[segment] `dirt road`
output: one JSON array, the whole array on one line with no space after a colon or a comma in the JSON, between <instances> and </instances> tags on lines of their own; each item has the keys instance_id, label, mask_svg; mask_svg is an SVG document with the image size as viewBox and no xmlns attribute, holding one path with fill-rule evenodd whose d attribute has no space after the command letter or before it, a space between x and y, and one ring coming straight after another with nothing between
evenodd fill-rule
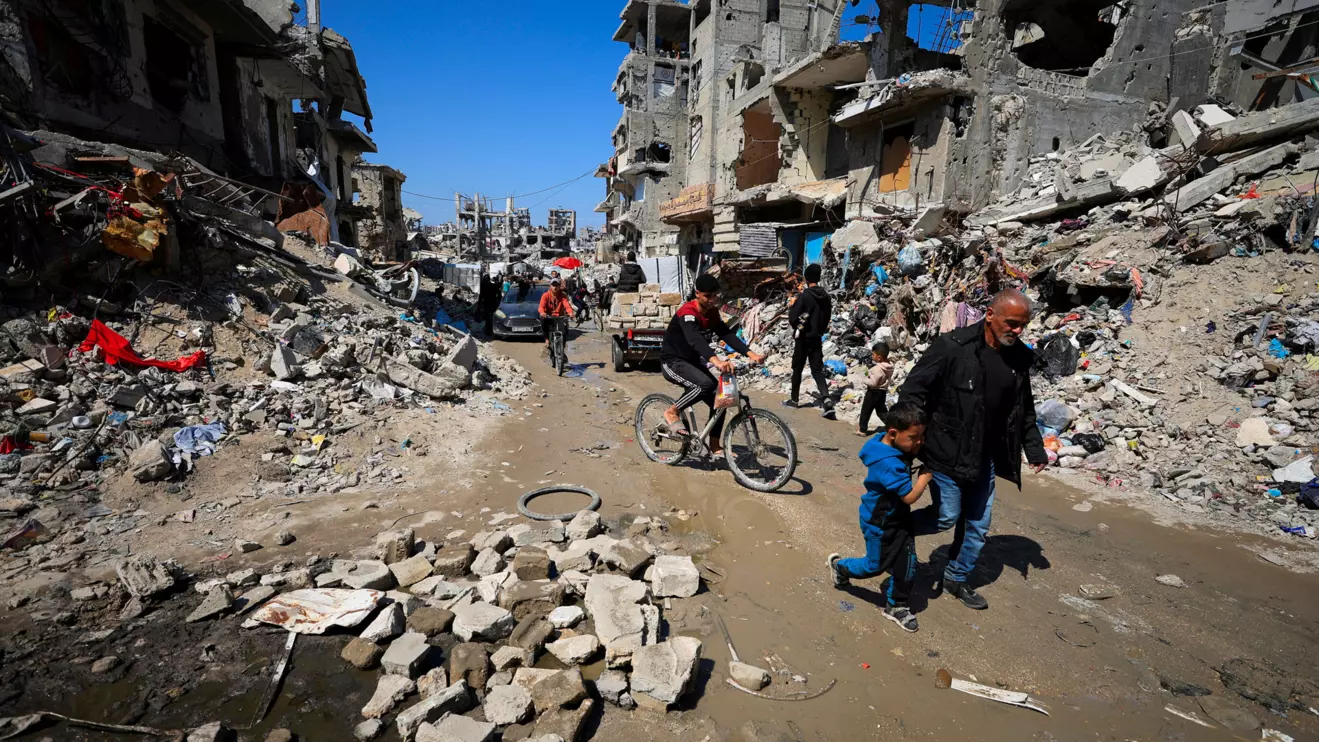
<instances>
[{"instance_id":1,"label":"dirt road","mask_svg":"<svg viewBox=\"0 0 1319 742\"><path fill-rule=\"evenodd\" d=\"M928 589L917 595L920 633L908 635L881 617L878 580L840 592L829 586L823 563L829 552L859 553L863 549L855 518L862 473L850 424L822 420L812 409L783 410L798 439L801 461L796 480L778 494L757 494L735 485L729 472L690 466L664 467L646 460L632 439L631 412L644 393L670 390L658 373L617 373L603 367L609 346L594 332L573 340L569 357L579 365L568 377L554 377L533 343L500 343L500 350L524 363L548 393L537 421L503 428L498 448L519 452L503 483L509 499L548 469L604 494L606 517L625 509L686 510L691 530L711 534L717 542L706 561L728 574L704 604L724 617L740 656L755 662L771 651L811 678L815 688L836 677L834 690L808 703L775 703L747 696L724 684L727 653L719 631L706 627L706 653L712 673L691 713L728 732L757 719L794 739L1234 739L1223 727L1205 728L1166 712L1167 703L1206 717L1193 696L1174 696L1159 685L1187 693L1196 685L1249 710L1265 727L1284 730L1300 739L1319 739L1319 717L1293 708L1283 718L1225 688L1215 668L1273 667L1252 677L1255 687L1274 679L1312 679L1319 657L1319 576L1293 574L1248 552L1250 537L1163 527L1127 507L1093 503L1074 510L1086 495L1045 477L1030 477L1021 493L1000 480L993 532L972 580L992 603L989 611L974 612L946 597L930 600ZM937 669L987 684L1031 693L1051 710L1048 716L936 688ZM918 541L920 561L941 560L949 536ZM1081 598L1081 585L1106 585L1115 596L1097 601ZM1154 580L1165 573L1181 576L1186 588L1168 587ZM608 443L595 457L570 451ZM754 400L779 411L777 397Z\"/></svg>"},{"instance_id":2,"label":"dirt road","mask_svg":"<svg viewBox=\"0 0 1319 742\"><path fill-rule=\"evenodd\" d=\"M132 534L133 551L177 558L197 575L254 567L263 574L367 547L375 533L403 521L427 541L463 540L514 508L521 492L564 481L600 492L606 520L662 514L673 524L669 537L708 568L707 592L664 607L667 632L699 636L704 642L699 691L668 715L611 710L590 722L592 739L703 740L714 742L789 740L1259 740L1259 730L1234 734L1215 722L1206 728L1164 710L1169 704L1202 717L1221 700L1300 740L1319 739L1319 701L1313 670L1319 662L1319 576L1294 574L1256 556L1254 537L1162 526L1128 506L1099 502L1047 478L1030 477L1021 493L1005 484L999 491L993 531L973 579L992 606L979 613L922 588L914 599L922 630L908 635L881 617L877 579L840 592L829 586L823 560L831 552L860 553L856 508L863 474L850 424L823 420L812 410L783 410L772 396L752 396L758 404L781 411L796 433L801 461L795 481L778 494L759 494L740 488L725 469L651 464L632 439L632 410L645 393L670 390L658 373L613 373L604 336L588 332L569 345L574 370L558 378L540 358L539 343L498 343L498 349L528 367L541 387L524 400L483 400L487 413L453 408L391 418L353 443L367 451L407 439L424 442L431 455L409 458L406 484L309 495L293 504L256 496L221 518L184 526L165 518ZM46 709L99 720L183 729L217 719L246 730L239 739L260 741L270 729L288 727L309 741L347 739L375 685L374 673L348 669L338 655L346 636L302 637L282 691L263 719L259 703L285 639L278 629L241 630L234 619L184 624L197 598L174 599L134 623L114 620L118 607L83 602L44 619L22 612L0 623L0 717ZM833 688L812 701L774 702L746 695L724 683L729 655L719 624L721 618L743 660L766 666L766 656L806 678L808 691ZM937 688L934 676L943 667L958 677L1028 693L1049 709L1049 716ZM262 533L275 523L298 534L295 544L230 554L233 534ZM199 475L195 502L230 496L220 478L246 480L246 464ZM21 739L110 740L124 737L57 727ZM78 573L40 572L50 585L78 585L109 569L102 563ZM919 559L938 562L949 537L919 539ZM93 659L112 655L121 662L107 673L88 671ZM141 505L163 514L179 505L163 497ZM1082 586L1100 586L1111 598L1083 599ZM1156 576L1179 575L1186 587L1160 585ZM577 502L540 503L548 511L572 510Z\"/></svg>"}]
</instances>

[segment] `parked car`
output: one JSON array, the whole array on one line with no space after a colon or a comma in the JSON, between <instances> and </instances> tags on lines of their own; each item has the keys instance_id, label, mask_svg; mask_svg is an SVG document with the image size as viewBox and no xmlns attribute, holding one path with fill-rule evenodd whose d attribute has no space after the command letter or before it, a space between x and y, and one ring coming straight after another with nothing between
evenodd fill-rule
<instances>
[{"instance_id":1,"label":"parked car","mask_svg":"<svg viewBox=\"0 0 1319 742\"><path fill-rule=\"evenodd\" d=\"M514 283L504 297L495 314L493 329L495 336L500 338L521 337L531 337L543 339L544 335L539 315L539 303L542 296L550 289L546 284L530 284L523 286Z\"/></svg>"}]
</instances>

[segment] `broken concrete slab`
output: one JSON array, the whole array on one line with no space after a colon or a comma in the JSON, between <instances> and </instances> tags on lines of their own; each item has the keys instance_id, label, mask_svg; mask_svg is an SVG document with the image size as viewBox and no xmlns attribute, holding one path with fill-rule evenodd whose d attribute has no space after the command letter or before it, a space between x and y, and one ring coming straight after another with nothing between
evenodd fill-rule
<instances>
[{"instance_id":1,"label":"broken concrete slab","mask_svg":"<svg viewBox=\"0 0 1319 742\"><path fill-rule=\"evenodd\" d=\"M298 377L301 373L301 369L297 362L297 358L293 350L279 343L273 350L269 363L271 372L277 381L289 381Z\"/></svg>"},{"instance_id":2,"label":"broken concrete slab","mask_svg":"<svg viewBox=\"0 0 1319 742\"><path fill-rule=\"evenodd\" d=\"M571 541L577 541L591 538L601 533L603 529L601 518L598 512L590 510L583 510L578 512L565 527L565 536Z\"/></svg>"},{"instance_id":3,"label":"broken concrete slab","mask_svg":"<svg viewBox=\"0 0 1319 742\"><path fill-rule=\"evenodd\" d=\"M645 626L645 622L639 603L647 596L647 587L645 583L629 579L619 575L597 574L591 576L586 589L585 606L594 623L596 634L602 643L608 646L622 642L635 647L640 645Z\"/></svg>"},{"instance_id":4,"label":"broken concrete slab","mask_svg":"<svg viewBox=\"0 0 1319 742\"><path fill-rule=\"evenodd\" d=\"M466 335L451 349L447 357L446 362L462 368L470 373L474 369L478 356L478 344L470 335Z\"/></svg>"},{"instance_id":5,"label":"broken concrete slab","mask_svg":"<svg viewBox=\"0 0 1319 742\"><path fill-rule=\"evenodd\" d=\"M382 668L386 674L401 675L410 678L416 678L422 665L433 648L427 643L425 634L406 632L391 642L381 659Z\"/></svg>"},{"instance_id":6,"label":"broken concrete slab","mask_svg":"<svg viewBox=\"0 0 1319 742\"><path fill-rule=\"evenodd\" d=\"M332 565L331 571L340 576L345 586L358 589L388 590L394 586L394 577L388 566L384 562L371 560L355 561L336 560Z\"/></svg>"},{"instance_id":7,"label":"broken concrete slab","mask_svg":"<svg viewBox=\"0 0 1319 742\"><path fill-rule=\"evenodd\" d=\"M138 482L154 482L169 476L174 468L166 447L157 440L151 440L138 447L131 455L129 461L129 471Z\"/></svg>"},{"instance_id":8,"label":"broken concrete slab","mask_svg":"<svg viewBox=\"0 0 1319 742\"><path fill-rule=\"evenodd\" d=\"M341 658L358 669L367 670L372 669L377 666L385 650L374 642L362 638L357 636L349 642L341 652Z\"/></svg>"},{"instance_id":9,"label":"broken concrete slab","mask_svg":"<svg viewBox=\"0 0 1319 742\"><path fill-rule=\"evenodd\" d=\"M424 723L432 723L448 713L460 713L468 709L470 703L468 687L462 680L458 680L444 690L399 713L396 719L396 725L400 738L405 742L412 742L419 727Z\"/></svg>"},{"instance_id":10,"label":"broken concrete slab","mask_svg":"<svg viewBox=\"0 0 1319 742\"><path fill-rule=\"evenodd\" d=\"M400 587L407 587L419 582L432 574L432 565L422 554L391 563L388 566L394 577Z\"/></svg>"},{"instance_id":11,"label":"broken concrete slab","mask_svg":"<svg viewBox=\"0 0 1319 742\"><path fill-rule=\"evenodd\" d=\"M699 660L702 646L699 639L683 636L675 636L666 641L636 649L632 657L631 693L640 704L645 699L652 700L665 707L674 703L693 687L696 676L695 669Z\"/></svg>"},{"instance_id":12,"label":"broken concrete slab","mask_svg":"<svg viewBox=\"0 0 1319 742\"><path fill-rule=\"evenodd\" d=\"M447 546L436 555L432 570L433 575L441 576L451 580L465 577L476 555L476 551L466 544L460 544L453 547Z\"/></svg>"},{"instance_id":13,"label":"broken concrete slab","mask_svg":"<svg viewBox=\"0 0 1319 742\"><path fill-rule=\"evenodd\" d=\"M435 636L447 632L452 624L455 616L451 611L435 607L426 606L416 609L407 619L407 627L409 631L414 631L429 637Z\"/></svg>"},{"instance_id":14,"label":"broken concrete slab","mask_svg":"<svg viewBox=\"0 0 1319 742\"><path fill-rule=\"evenodd\" d=\"M508 610L483 602L475 602L470 604L455 606L453 610L455 617L452 632L463 641L481 640L493 642L498 641L508 636L514 628L515 620L513 616Z\"/></svg>"},{"instance_id":15,"label":"broken concrete slab","mask_svg":"<svg viewBox=\"0 0 1319 742\"><path fill-rule=\"evenodd\" d=\"M1128 195L1143 193L1162 184L1169 176L1163 169L1160 156L1154 155L1149 155L1137 161L1117 178L1115 184L1119 190Z\"/></svg>"},{"instance_id":16,"label":"broken concrete slab","mask_svg":"<svg viewBox=\"0 0 1319 742\"><path fill-rule=\"evenodd\" d=\"M600 555L603 562L630 577L636 577L650 562L653 555L631 540L623 540L615 543L605 549Z\"/></svg>"},{"instance_id":17,"label":"broken concrete slab","mask_svg":"<svg viewBox=\"0 0 1319 742\"><path fill-rule=\"evenodd\" d=\"M761 668L738 661L729 662L729 674L732 679L745 688L755 691L762 689L770 683L771 678L768 672Z\"/></svg>"},{"instance_id":18,"label":"broken concrete slab","mask_svg":"<svg viewBox=\"0 0 1319 742\"><path fill-rule=\"evenodd\" d=\"M583 664L598 652L601 645L595 636L588 634L583 634L557 640L546 644L545 649L562 663L570 666Z\"/></svg>"},{"instance_id":19,"label":"broken concrete slab","mask_svg":"<svg viewBox=\"0 0 1319 742\"><path fill-rule=\"evenodd\" d=\"M575 704L588 696L580 669L574 667L566 670L557 671L537 681L530 689L530 694L537 712L542 713L552 709Z\"/></svg>"},{"instance_id":20,"label":"broken concrete slab","mask_svg":"<svg viewBox=\"0 0 1319 742\"><path fill-rule=\"evenodd\" d=\"M548 580L536 580L532 581L515 581L504 588L498 600L498 605L510 611L515 619L520 621L528 616L546 617L554 609L564 604L566 597L566 589L560 583Z\"/></svg>"},{"instance_id":21,"label":"broken concrete slab","mask_svg":"<svg viewBox=\"0 0 1319 742\"><path fill-rule=\"evenodd\" d=\"M536 722L528 742L545 742L557 739L566 742L575 742L580 739L586 719L593 711L595 700L587 698L577 709L558 708L545 712Z\"/></svg>"},{"instance_id":22,"label":"broken concrete slab","mask_svg":"<svg viewBox=\"0 0 1319 742\"><path fill-rule=\"evenodd\" d=\"M458 399L462 389L466 388L467 383L459 383L454 379L448 379L427 373L412 366L390 359L385 362L386 371L390 382L435 399Z\"/></svg>"},{"instance_id":23,"label":"broken concrete slab","mask_svg":"<svg viewBox=\"0 0 1319 742\"><path fill-rule=\"evenodd\" d=\"M510 684L492 689L487 695L483 706L487 720L500 726L523 723L531 717L534 708L531 693L520 686Z\"/></svg>"},{"instance_id":24,"label":"broken concrete slab","mask_svg":"<svg viewBox=\"0 0 1319 742\"><path fill-rule=\"evenodd\" d=\"M530 652L534 655L541 650L548 639L555 632L549 622L538 616L530 615L520 621L508 637L509 643Z\"/></svg>"},{"instance_id":25,"label":"broken concrete slab","mask_svg":"<svg viewBox=\"0 0 1319 742\"><path fill-rule=\"evenodd\" d=\"M405 619L403 606L397 603L392 603L384 606L382 610L360 635L362 639L377 643L391 640L404 632Z\"/></svg>"},{"instance_id":26,"label":"broken concrete slab","mask_svg":"<svg viewBox=\"0 0 1319 742\"><path fill-rule=\"evenodd\" d=\"M675 597L686 598L696 595L700 587L700 574L690 556L663 555L656 558L651 573L651 592L656 597Z\"/></svg>"},{"instance_id":27,"label":"broken concrete slab","mask_svg":"<svg viewBox=\"0 0 1319 742\"><path fill-rule=\"evenodd\" d=\"M466 682L470 688L485 688L491 673L491 664L488 647L481 643L465 642L453 646L449 651L447 669L448 677L456 681L460 679Z\"/></svg>"},{"instance_id":28,"label":"broken concrete slab","mask_svg":"<svg viewBox=\"0 0 1319 742\"><path fill-rule=\"evenodd\" d=\"M489 742L493 737L496 728L496 724L486 721L481 721L464 716L453 714L448 714L435 724L423 723L417 731L416 742Z\"/></svg>"},{"instance_id":29,"label":"broken concrete slab","mask_svg":"<svg viewBox=\"0 0 1319 742\"><path fill-rule=\"evenodd\" d=\"M216 617L230 609L234 602L234 598L228 586L222 584L214 587L208 592L206 597L198 607L184 620L188 623L192 623Z\"/></svg>"},{"instance_id":30,"label":"broken concrete slab","mask_svg":"<svg viewBox=\"0 0 1319 742\"><path fill-rule=\"evenodd\" d=\"M1190 114L1185 111L1176 111L1171 118L1171 122L1175 136L1171 138L1173 144L1180 144L1188 148L1194 148L1202 130L1201 126L1194 121Z\"/></svg>"},{"instance_id":31,"label":"broken concrete slab","mask_svg":"<svg viewBox=\"0 0 1319 742\"><path fill-rule=\"evenodd\" d=\"M376 688L371 698L361 711L362 716L366 718L379 718L387 714L409 694L415 691L415 684L411 679L398 675L385 674L379 677Z\"/></svg>"},{"instance_id":32,"label":"broken concrete slab","mask_svg":"<svg viewBox=\"0 0 1319 742\"><path fill-rule=\"evenodd\" d=\"M564 605L554 609L548 616L547 619L552 626L557 629L571 628L580 622L585 616L585 612L581 607Z\"/></svg>"},{"instance_id":33,"label":"broken concrete slab","mask_svg":"<svg viewBox=\"0 0 1319 742\"><path fill-rule=\"evenodd\" d=\"M486 577L494 574L504 569L504 561L501 555L493 549L488 548L483 550L476 556L471 565L471 572L476 575L482 577Z\"/></svg>"},{"instance_id":34,"label":"broken concrete slab","mask_svg":"<svg viewBox=\"0 0 1319 742\"><path fill-rule=\"evenodd\" d=\"M169 590L175 586L175 579L169 569L150 556L139 555L124 558L118 561L115 566L116 573L123 587L134 597L150 597Z\"/></svg>"}]
</instances>

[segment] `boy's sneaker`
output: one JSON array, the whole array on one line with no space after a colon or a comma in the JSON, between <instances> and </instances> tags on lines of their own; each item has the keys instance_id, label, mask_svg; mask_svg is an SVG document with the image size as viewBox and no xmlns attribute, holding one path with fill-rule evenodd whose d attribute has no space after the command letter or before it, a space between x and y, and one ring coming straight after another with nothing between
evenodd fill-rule
<instances>
[{"instance_id":1,"label":"boy's sneaker","mask_svg":"<svg viewBox=\"0 0 1319 742\"><path fill-rule=\"evenodd\" d=\"M827 559L827 565L830 571L833 586L840 589L850 585L850 580L839 568L838 563L841 559L841 555L837 553L832 553Z\"/></svg>"},{"instance_id":2,"label":"boy's sneaker","mask_svg":"<svg viewBox=\"0 0 1319 742\"><path fill-rule=\"evenodd\" d=\"M797 400L791 399L786 399L781 401L782 406L796 409L801 406Z\"/></svg>"},{"instance_id":3,"label":"boy's sneaker","mask_svg":"<svg viewBox=\"0 0 1319 742\"><path fill-rule=\"evenodd\" d=\"M959 600L968 607L977 610L984 610L988 608L988 601L965 582L953 582L944 578L942 583L943 591Z\"/></svg>"},{"instance_id":4,"label":"boy's sneaker","mask_svg":"<svg viewBox=\"0 0 1319 742\"><path fill-rule=\"evenodd\" d=\"M883 615L894 622L906 632L914 632L918 631L918 623L916 618L909 608L901 606L892 606L884 609Z\"/></svg>"}]
</instances>

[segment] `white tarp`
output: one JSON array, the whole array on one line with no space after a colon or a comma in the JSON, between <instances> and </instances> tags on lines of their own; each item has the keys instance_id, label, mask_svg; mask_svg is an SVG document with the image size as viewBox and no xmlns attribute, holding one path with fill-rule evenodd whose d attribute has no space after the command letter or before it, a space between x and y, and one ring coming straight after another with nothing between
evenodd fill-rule
<instances>
[{"instance_id":1,"label":"white tarp","mask_svg":"<svg viewBox=\"0 0 1319 742\"><path fill-rule=\"evenodd\" d=\"M639 259L638 263L642 268L646 276L647 283L659 283L661 292L685 294L684 287L684 269L681 258L677 256Z\"/></svg>"}]
</instances>

